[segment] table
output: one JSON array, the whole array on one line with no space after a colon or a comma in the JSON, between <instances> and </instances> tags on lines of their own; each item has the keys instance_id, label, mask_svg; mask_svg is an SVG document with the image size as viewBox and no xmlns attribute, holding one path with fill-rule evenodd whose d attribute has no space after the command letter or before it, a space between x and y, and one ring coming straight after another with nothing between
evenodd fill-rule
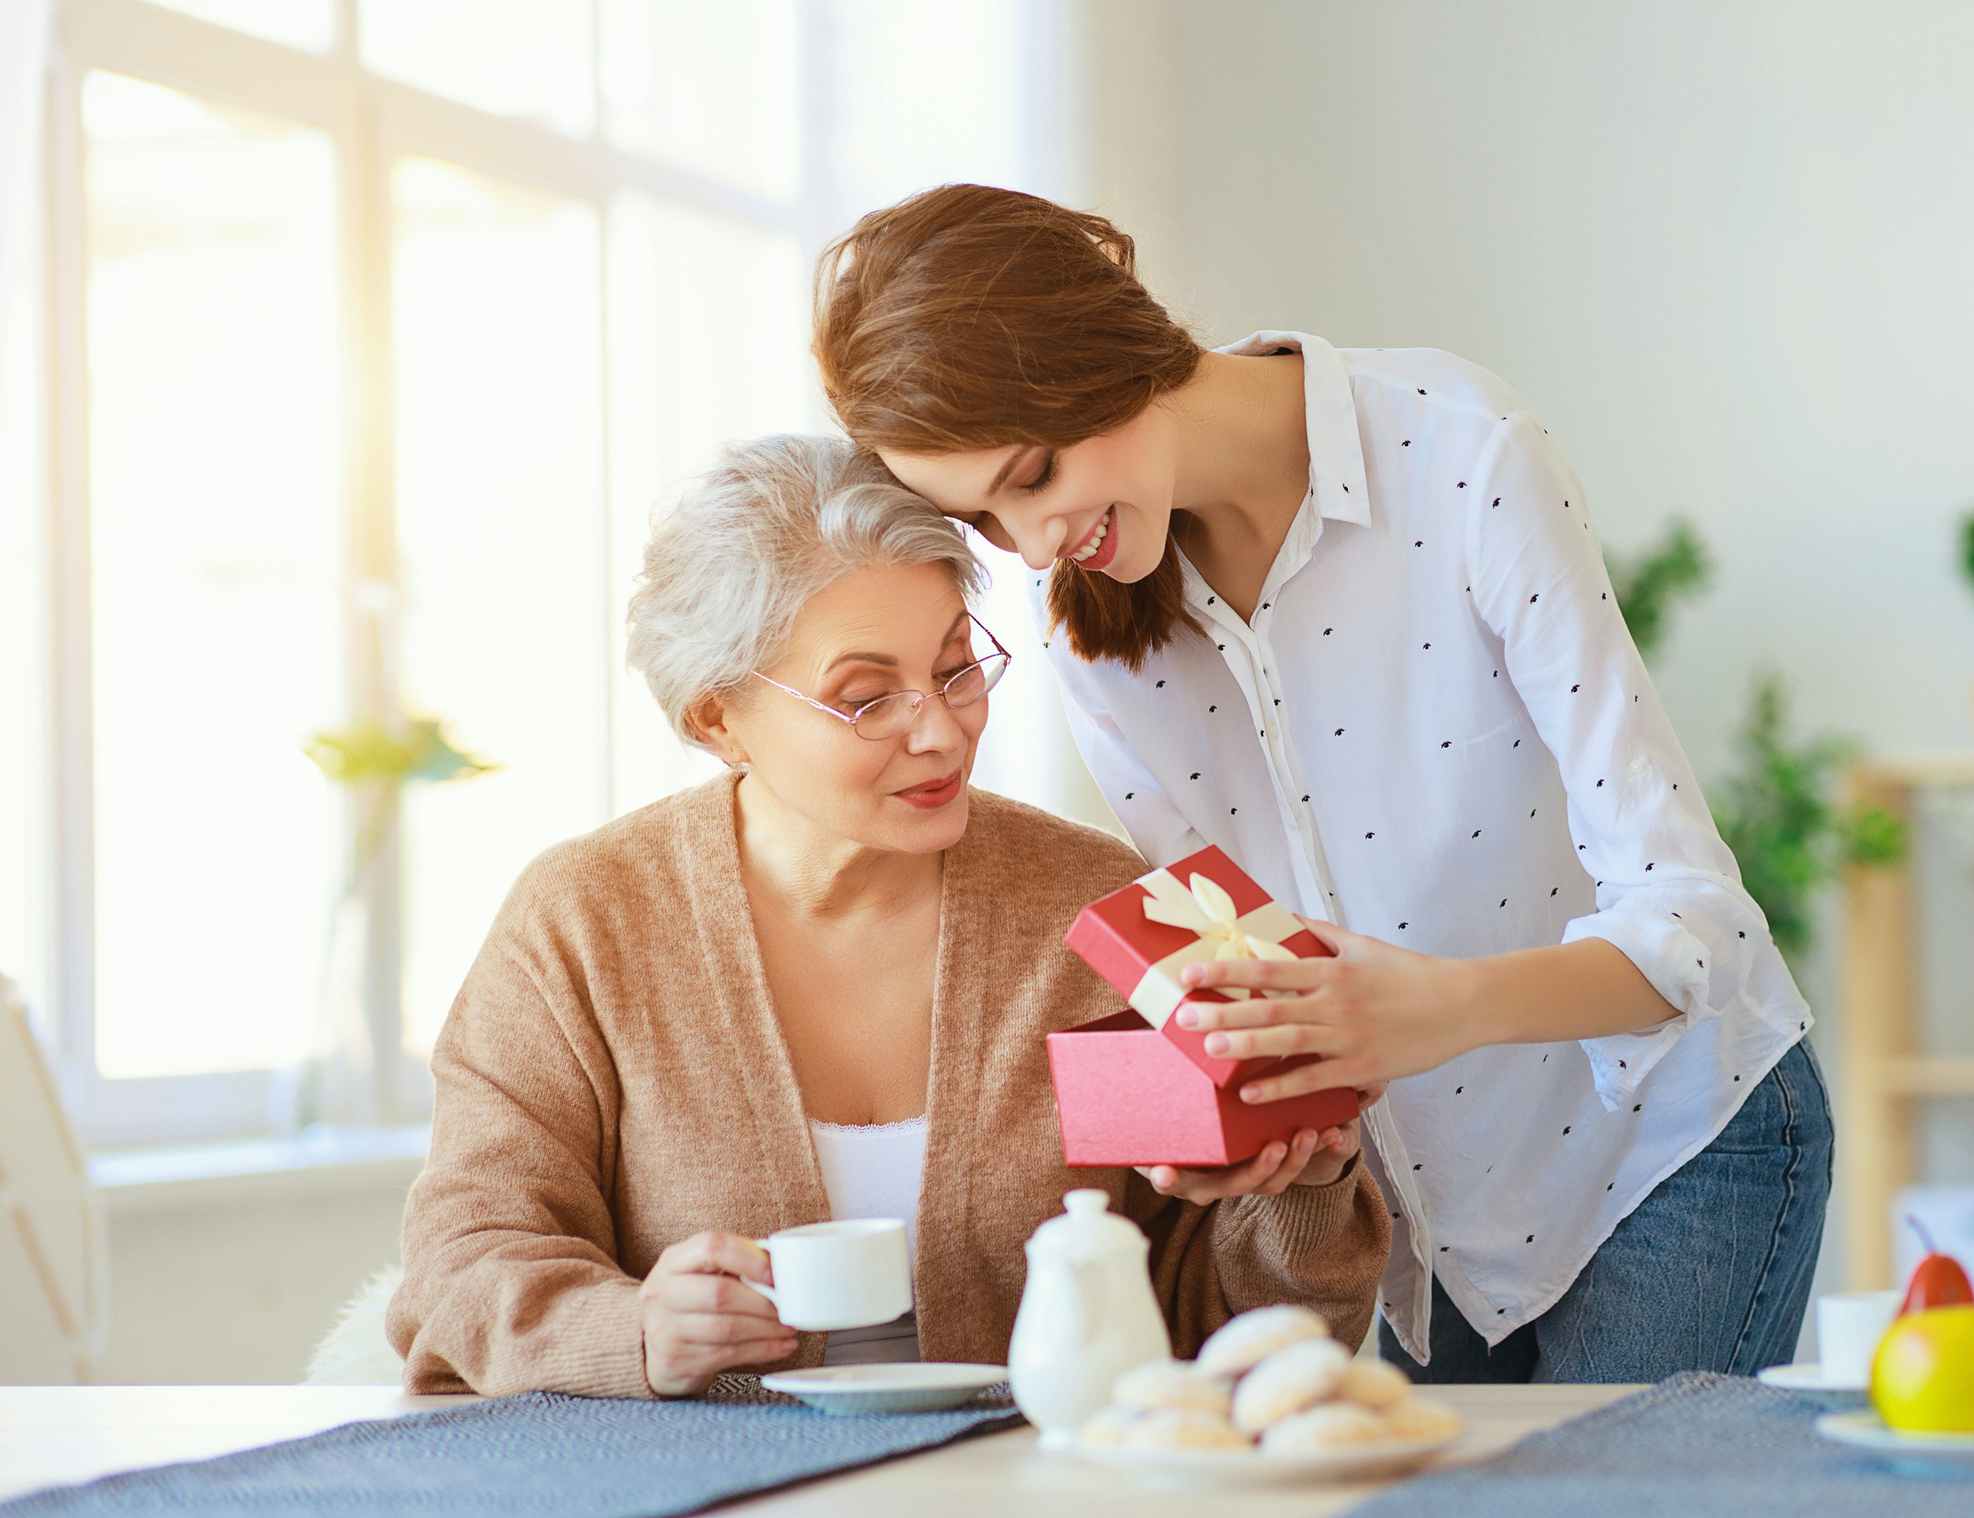
<instances>
[{"instance_id":1,"label":"table","mask_svg":"<svg viewBox=\"0 0 1974 1518\"><path fill-rule=\"evenodd\" d=\"M260 1386L218 1387L100 1386L96 1387L0 1387L0 1501L51 1484L76 1482L132 1467L201 1458L321 1431L345 1422L458 1406L477 1399L463 1396L406 1396L395 1387ZM1025 1518L1085 1518L1119 1499L1118 1475L1038 1450L1034 1431L1023 1427L737 1504L729 1510L781 1518L855 1511L863 1518L939 1512L942 1518L1005 1514L1018 1508ZM1599 1386L1461 1386L1432 1389L1467 1418L1470 1432L1442 1461L1468 1461L1491 1454L1524 1436L1607 1404L1636 1388ZM1343 1511L1385 1483L1226 1492L1213 1497L1214 1518L1278 1517L1291 1499L1300 1518ZM1198 1518L1199 1494L1131 1483L1131 1505L1137 1518Z\"/></svg>"}]
</instances>

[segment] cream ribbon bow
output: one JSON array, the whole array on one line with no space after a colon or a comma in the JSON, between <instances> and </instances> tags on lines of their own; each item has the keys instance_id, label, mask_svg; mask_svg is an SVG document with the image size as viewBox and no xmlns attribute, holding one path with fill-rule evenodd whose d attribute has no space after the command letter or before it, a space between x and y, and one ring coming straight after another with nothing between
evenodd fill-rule
<instances>
[{"instance_id":1,"label":"cream ribbon bow","mask_svg":"<svg viewBox=\"0 0 1974 1518\"><path fill-rule=\"evenodd\" d=\"M1271 932L1285 938L1301 928L1294 918L1273 901L1245 916L1237 914L1232 898L1224 888L1208 876L1192 873L1187 889L1168 871L1161 870L1140 879L1148 894L1141 904L1146 919L1194 933L1212 952L1207 956L1196 951L1183 955L1187 961L1245 959L1292 961L1299 956L1263 934ZM1246 999L1250 994L1247 988L1228 986L1216 988L1231 999Z\"/></svg>"}]
</instances>

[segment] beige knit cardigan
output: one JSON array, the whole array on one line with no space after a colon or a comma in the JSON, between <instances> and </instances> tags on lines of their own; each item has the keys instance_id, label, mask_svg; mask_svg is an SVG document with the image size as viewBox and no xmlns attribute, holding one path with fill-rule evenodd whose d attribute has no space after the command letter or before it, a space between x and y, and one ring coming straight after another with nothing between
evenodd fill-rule
<instances>
[{"instance_id":1,"label":"beige knit cardigan","mask_svg":"<svg viewBox=\"0 0 1974 1518\"><path fill-rule=\"evenodd\" d=\"M733 779L727 777L656 803L544 854L514 886L452 1007L433 1052L436 1100L430 1157L409 1198L402 1232L406 1275L389 1308L388 1328L410 1392L551 1390L598 1396L648 1396L637 1285L666 1247L706 1228L756 1237L828 1217L828 1204L800 1093L761 963L737 853ZM1389 1245L1389 1214L1364 1165L1354 1163L1339 1182L1200 1206L1160 1196L1130 1169L1070 1170L1062 1162L1043 1036L1117 1011L1117 996L1060 942L1078 908L1143 872L1137 854L1108 836L974 790L968 831L944 857L915 1294L922 1355L929 1360L1004 1362L1025 1274L1024 1241L1075 1186L1098 1186L1150 1236L1152 1279L1182 1357L1234 1312L1294 1300L1325 1312L1348 1343L1363 1336ZM826 1338L804 1334L784 1367L820 1364Z\"/></svg>"}]
</instances>

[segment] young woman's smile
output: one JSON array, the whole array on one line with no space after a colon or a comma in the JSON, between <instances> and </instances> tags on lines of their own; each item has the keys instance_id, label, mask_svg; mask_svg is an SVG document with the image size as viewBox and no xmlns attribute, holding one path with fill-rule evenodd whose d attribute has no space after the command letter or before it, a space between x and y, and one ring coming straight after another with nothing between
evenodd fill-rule
<instances>
[{"instance_id":1,"label":"young woman's smile","mask_svg":"<svg viewBox=\"0 0 1974 1518\"><path fill-rule=\"evenodd\" d=\"M1090 572L1103 572L1116 559L1120 537L1116 529L1116 514L1113 506L1108 507L1092 528L1066 556L1080 568Z\"/></svg>"}]
</instances>

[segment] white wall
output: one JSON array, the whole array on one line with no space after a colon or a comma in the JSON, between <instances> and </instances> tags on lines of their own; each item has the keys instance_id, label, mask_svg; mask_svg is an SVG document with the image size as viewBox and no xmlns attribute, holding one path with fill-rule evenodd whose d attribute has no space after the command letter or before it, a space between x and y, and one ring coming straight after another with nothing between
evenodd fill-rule
<instances>
[{"instance_id":1,"label":"white wall","mask_svg":"<svg viewBox=\"0 0 1974 1518\"><path fill-rule=\"evenodd\" d=\"M109 1384L256 1384L300 1381L312 1349L334 1321L338 1309L374 1270L398 1258L399 1227L408 1178L369 1178L353 1185L298 1182L285 1196L278 1185L214 1185L203 1198L181 1196L158 1202L111 1197L109 1212L111 1314L109 1344L97 1380Z\"/></svg>"}]
</instances>

